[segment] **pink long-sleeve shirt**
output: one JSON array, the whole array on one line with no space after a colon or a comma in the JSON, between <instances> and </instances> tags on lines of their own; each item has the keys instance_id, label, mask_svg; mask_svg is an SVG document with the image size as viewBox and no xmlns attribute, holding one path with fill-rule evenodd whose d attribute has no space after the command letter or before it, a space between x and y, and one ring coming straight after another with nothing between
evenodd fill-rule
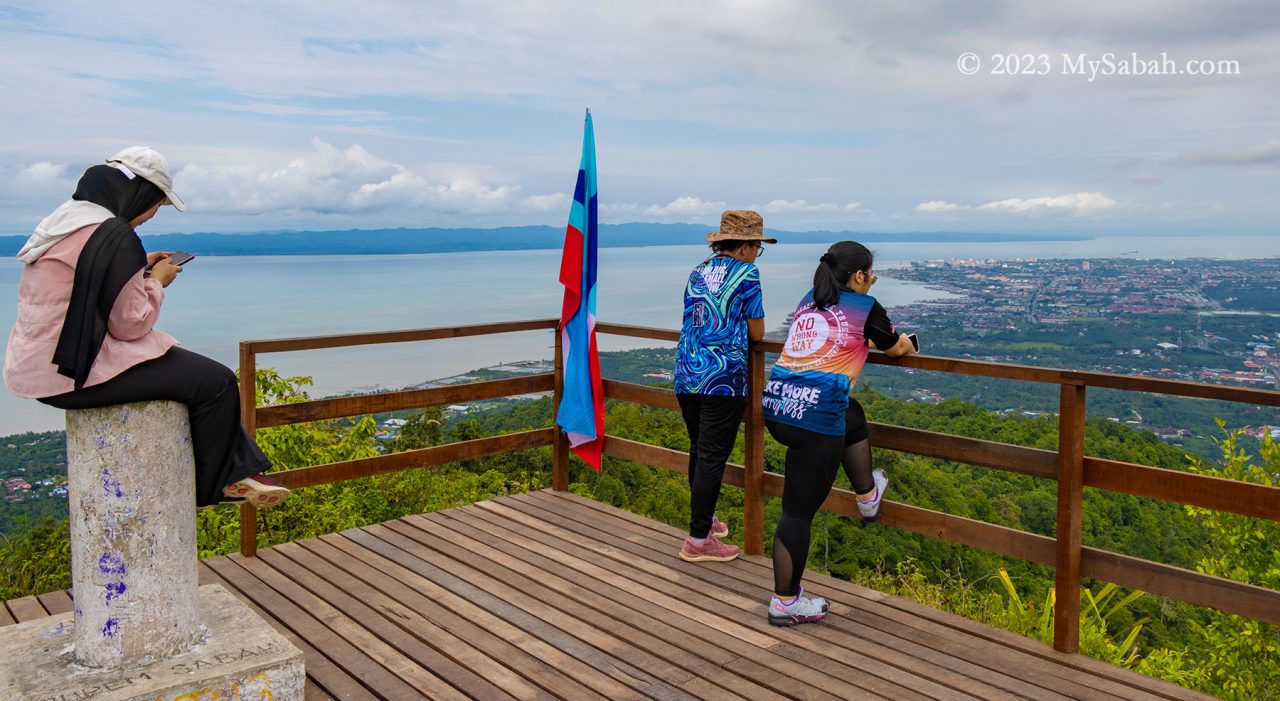
<instances>
[{"instance_id":1,"label":"pink long-sleeve shirt","mask_svg":"<svg viewBox=\"0 0 1280 701\"><path fill-rule=\"evenodd\" d=\"M89 225L63 238L38 259L24 268L19 287L17 320L11 332L6 351L3 372L5 384L12 393L22 398L42 398L70 392L74 389L73 379L59 374L52 360L70 300L77 261L84 246L98 225ZM178 343L174 337L154 329L164 297L164 287L157 281L145 277L141 269L121 290L110 313L106 335L85 383L86 387L105 382L137 364L160 357Z\"/></svg>"}]
</instances>

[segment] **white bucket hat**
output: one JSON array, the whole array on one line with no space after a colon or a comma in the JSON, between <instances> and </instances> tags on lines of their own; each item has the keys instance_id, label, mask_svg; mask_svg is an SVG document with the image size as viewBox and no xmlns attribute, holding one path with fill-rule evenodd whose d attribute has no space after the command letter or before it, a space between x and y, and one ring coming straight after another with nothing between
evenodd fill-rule
<instances>
[{"instance_id":1,"label":"white bucket hat","mask_svg":"<svg viewBox=\"0 0 1280 701\"><path fill-rule=\"evenodd\" d=\"M126 170L149 181L163 191L171 205L179 212L185 211L185 205L173 190L171 173L166 159L156 150L147 146L135 146L124 149L106 160L107 164Z\"/></svg>"}]
</instances>

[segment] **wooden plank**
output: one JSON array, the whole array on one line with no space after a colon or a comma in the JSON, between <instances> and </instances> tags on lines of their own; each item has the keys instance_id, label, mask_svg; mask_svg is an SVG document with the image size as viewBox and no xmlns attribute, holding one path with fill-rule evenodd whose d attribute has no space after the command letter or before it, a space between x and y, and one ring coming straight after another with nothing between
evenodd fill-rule
<instances>
[{"instance_id":1,"label":"wooden plank","mask_svg":"<svg viewBox=\"0 0 1280 701\"><path fill-rule=\"evenodd\" d=\"M256 440L257 419L256 370L256 358L250 342L241 342L239 346L239 392L241 425L250 440ZM247 556L256 555L258 530L257 509L246 502L239 507L240 535L240 554Z\"/></svg>"},{"instance_id":2,"label":"wooden plank","mask_svg":"<svg viewBox=\"0 0 1280 701\"><path fill-rule=\"evenodd\" d=\"M37 599L50 616L73 612L73 603L69 594L64 590L59 590L38 595Z\"/></svg>"},{"instance_id":3,"label":"wooden plank","mask_svg":"<svg viewBox=\"0 0 1280 701\"><path fill-rule=\"evenodd\" d=\"M746 427L744 445L744 513L743 550L746 554L759 555L764 554L764 499L763 484L764 462L764 426L761 401L748 401L745 413ZM764 353L759 343L753 343L749 349L748 364L748 397L762 397L764 385Z\"/></svg>"},{"instance_id":4,"label":"wooden plank","mask_svg":"<svg viewBox=\"0 0 1280 701\"><path fill-rule=\"evenodd\" d=\"M697 634L707 635L705 628L683 619L667 622L663 617L653 615L652 607L637 606L638 598L603 581L594 581L589 588L566 576L566 571L546 556L520 550L457 519L467 517L452 509L447 517L442 513L404 521L426 533L441 537L475 558L467 563L514 585L544 603L636 647L643 653L632 660L638 664L650 658L642 667L671 681L681 681L687 691L690 677L711 683L701 697L712 699L782 699L779 695L766 688L725 672L720 666L738 657L720 649L715 635L710 641L698 638Z\"/></svg>"},{"instance_id":5,"label":"wooden plank","mask_svg":"<svg viewBox=\"0 0 1280 701\"><path fill-rule=\"evenodd\" d=\"M982 644L990 641L1032 656L1017 665L1005 665L1002 669L1028 668L1025 674L1035 681L1036 674L1049 676L1064 675L1067 680L1079 679L1099 690L1118 689L1125 684L1144 691L1119 693L1120 698L1144 696L1148 691L1161 698L1190 699L1210 698L1194 691L1128 671L1101 661L1075 654L1061 653L1042 643L907 599L889 595L829 576L809 573L813 580L857 597L859 611L874 612L893 618L899 629L914 627L958 636L964 645ZM615 519L661 552L670 547L666 544L683 537L682 530L570 493L552 493L545 491L507 497L502 502L549 502L548 508L558 511L568 504ZM741 557L732 564L740 566L718 570L747 582L755 581L752 577L739 574L744 570L753 570L767 575L771 570L771 561L756 557ZM584 516L584 523L594 523L599 515ZM712 570L701 568L692 570L700 575ZM1080 676L1080 671L1094 676Z\"/></svg>"},{"instance_id":6,"label":"wooden plank","mask_svg":"<svg viewBox=\"0 0 1280 701\"><path fill-rule=\"evenodd\" d=\"M509 640L491 630L482 616L463 613L438 597L427 595L424 590L430 588L430 583L406 569L372 552L341 536L331 535L299 542L299 545L347 574L369 584L412 612L406 622L420 617L466 641L489 656L492 660L499 661L541 688L554 693L556 697L570 701L585 701L602 697L558 671L541 658L522 648L519 640ZM428 587L412 586L400 580L412 581L416 585L426 583Z\"/></svg>"},{"instance_id":7,"label":"wooden plank","mask_svg":"<svg viewBox=\"0 0 1280 701\"><path fill-rule=\"evenodd\" d=\"M421 544L385 526L380 525L344 532L344 536L368 549L396 562L449 592L453 598L477 607L499 619L502 628L513 631L517 640L521 637L531 639L547 661L610 699L642 699L647 694L632 687L638 683L647 691L650 687L641 680L652 677L581 642L502 598L497 597L442 568L444 562Z\"/></svg>"},{"instance_id":8,"label":"wooden plank","mask_svg":"<svg viewBox=\"0 0 1280 701\"><path fill-rule=\"evenodd\" d=\"M35 596L28 596L8 601L7 603L9 611L16 622L21 623L33 620L44 618L49 615L44 608L39 602Z\"/></svg>"},{"instance_id":9,"label":"wooden plank","mask_svg":"<svg viewBox=\"0 0 1280 701\"><path fill-rule=\"evenodd\" d=\"M1219 385L1186 381L1096 372L1063 371L1063 378L1067 380L1079 380L1092 387L1162 394L1270 406L1280 406L1280 391L1225 385Z\"/></svg>"},{"instance_id":10,"label":"wooden plank","mask_svg":"<svg viewBox=\"0 0 1280 701\"><path fill-rule=\"evenodd\" d=\"M687 474L688 466L688 452L675 450L633 440L607 435L604 446L604 454L646 464L680 474ZM727 463L725 468L724 483L733 486L741 488L744 483L745 467L739 464Z\"/></svg>"},{"instance_id":11,"label":"wooden plank","mask_svg":"<svg viewBox=\"0 0 1280 701\"><path fill-rule=\"evenodd\" d=\"M1050 479L1057 480L1057 452L959 436L874 422L868 422L873 447L898 451Z\"/></svg>"},{"instance_id":12,"label":"wooden plank","mask_svg":"<svg viewBox=\"0 0 1280 701\"><path fill-rule=\"evenodd\" d=\"M603 384L606 398L636 403L648 406L676 411L680 410L674 391L669 389L616 380L604 379Z\"/></svg>"},{"instance_id":13,"label":"wooden plank","mask_svg":"<svg viewBox=\"0 0 1280 701\"><path fill-rule=\"evenodd\" d=\"M997 672L1018 672L1022 678L1050 689L1090 698L1152 698L1207 699L1201 694L1078 655L1062 654L1040 643L899 597L891 596L824 575L806 573L807 579L856 598L850 605L858 612L857 620L873 623L885 616L884 631L933 647L944 640L967 659ZM572 494L552 494L546 491L503 498L502 503L533 503L580 518L584 528L603 535L617 533L617 538L648 545L657 553L671 553L671 544L683 536L681 530ZM759 578L769 576L772 564L764 558L743 557L724 568L693 567L688 570L703 580L733 589L738 587L723 584L724 578L736 579L749 590L759 588ZM599 528L598 518L613 517L622 527ZM837 619L823 623L841 626ZM1081 683L1085 691L1071 691ZM757 574L743 574L748 569Z\"/></svg>"},{"instance_id":14,"label":"wooden plank","mask_svg":"<svg viewBox=\"0 0 1280 701\"><path fill-rule=\"evenodd\" d=\"M504 500L483 505L493 508L474 511L470 508L450 510L430 517L462 535L472 535L459 524L465 520L484 534L476 537L495 546L507 540L507 549L523 560L532 561L541 556L555 560L549 571L575 571L575 579L591 580L610 600L629 601L640 598L638 609L649 611L650 618L670 620L687 618L680 606L691 606L701 614L710 614L747 627L759 626L765 587L758 581L752 593L732 595L691 582L686 576L668 580L651 576L655 569L666 571L667 567L642 561L646 552L604 549L577 536L565 537L557 528L532 530L528 524L541 522L516 516L513 523L503 509L511 502ZM871 644L860 645L856 655L831 654L826 644L812 642L812 630L798 631L775 630L773 636L786 639L767 647L769 656L738 641L723 623L706 625L698 624L688 636L712 634L711 642L698 645L718 645L762 668L770 667L795 676L797 666L814 675L805 680L819 686L824 673L857 686L852 690L827 687L828 691L847 694L873 692L904 699L920 692L931 698L948 698L952 693L939 684L937 670L927 670L896 651ZM898 666L879 665L886 658L916 666L916 672L902 672ZM586 529L609 529L609 524L598 521ZM676 549L677 539L668 543L667 556ZM989 687L987 697L1010 698L997 693L992 696Z\"/></svg>"},{"instance_id":15,"label":"wooden plank","mask_svg":"<svg viewBox=\"0 0 1280 701\"><path fill-rule=\"evenodd\" d=\"M370 659L413 689L415 693L430 697L460 701L467 697L431 671L423 668L393 645L380 639L364 627L363 622L352 618L343 611L329 604L306 587L315 580L309 577L302 583L296 582L265 562L262 558L270 551L264 551L256 558L246 558L236 555L227 556L229 560L250 573L298 606L308 611L339 637L366 653Z\"/></svg>"},{"instance_id":16,"label":"wooden plank","mask_svg":"<svg viewBox=\"0 0 1280 701\"><path fill-rule=\"evenodd\" d=\"M322 689L309 680L304 684L304 701L335 701L335 697L331 696Z\"/></svg>"},{"instance_id":17,"label":"wooden plank","mask_svg":"<svg viewBox=\"0 0 1280 701\"><path fill-rule=\"evenodd\" d=\"M1098 579L1234 614L1273 625L1280 625L1280 591L1211 576L1173 566L1094 548L1083 548L1081 571L1084 576Z\"/></svg>"},{"instance_id":18,"label":"wooden plank","mask_svg":"<svg viewBox=\"0 0 1280 701\"><path fill-rule=\"evenodd\" d=\"M1165 500L1183 504L1258 518L1280 521L1280 488L1259 484L1124 462L1090 457L1084 457L1084 482L1086 486Z\"/></svg>"},{"instance_id":19,"label":"wooden plank","mask_svg":"<svg viewBox=\"0 0 1280 701\"><path fill-rule=\"evenodd\" d=\"M1077 653L1079 646L1082 521L1083 469L1085 429L1085 388L1083 384L1062 384L1060 392L1056 543L1054 625L1054 648L1062 652Z\"/></svg>"},{"instance_id":20,"label":"wooden plank","mask_svg":"<svg viewBox=\"0 0 1280 701\"><path fill-rule=\"evenodd\" d=\"M322 701L335 696L344 700L359 701L376 701L375 697L362 685L285 625L242 593L232 584L220 576L204 562L199 562L199 584L219 584L272 626L304 654L307 679L305 693L306 701Z\"/></svg>"},{"instance_id":21,"label":"wooden plank","mask_svg":"<svg viewBox=\"0 0 1280 701\"><path fill-rule=\"evenodd\" d=\"M205 559L206 564L239 592L242 597L252 601L300 638L306 641L346 673L357 679L378 699L417 699L421 694L371 658L368 651L350 643L332 631L311 612L295 603L263 581L255 577L228 557ZM257 558L240 558L239 562L252 562Z\"/></svg>"},{"instance_id":22,"label":"wooden plank","mask_svg":"<svg viewBox=\"0 0 1280 701\"><path fill-rule=\"evenodd\" d=\"M968 638L952 645L950 653L934 636L906 633L896 622L884 621L860 607L846 608L839 599L833 599L832 614L819 626L804 626L802 635L820 640L831 650L823 653L840 659L848 655L865 656L880 666L870 673L879 674L886 667L906 670L961 693L984 699L1019 698L1062 699L1057 692L1034 686L996 669L1017 669L1018 659L973 649ZM587 518L579 524L649 550L634 550L636 558L652 559L654 553L670 558L673 543L678 542L679 531L660 533L634 523L611 520L605 525L583 515L590 507L558 500L537 499L535 494L521 500L525 505L542 504L569 519ZM707 584L696 588L728 591L750 596L766 590L761 584L772 576L767 569L758 569L755 574L744 577L742 563L763 561L749 556L724 567L688 566L687 571ZM980 651L991 670L968 661L968 657ZM617 519L612 513L591 512L598 518ZM503 499L503 505L513 504L514 499ZM753 598L754 613L758 615L758 605ZM722 593L716 599L725 599Z\"/></svg>"},{"instance_id":23,"label":"wooden plank","mask_svg":"<svg viewBox=\"0 0 1280 701\"><path fill-rule=\"evenodd\" d=\"M1069 370L918 355L890 358L879 351L872 351L867 359L869 363L940 372L1055 384L1076 383L1094 387L1146 392L1280 407L1280 391L1259 389L1087 371ZM782 341L765 341L763 345L768 353L782 353Z\"/></svg>"},{"instance_id":24,"label":"wooden plank","mask_svg":"<svg viewBox=\"0 0 1280 701\"><path fill-rule=\"evenodd\" d=\"M419 668L430 672L458 692L470 698L533 699L542 698L516 675L499 673L498 668L467 644L442 629L428 626L419 634L410 632L408 627L398 625L395 619L406 620L421 625L427 623L407 609L361 582L338 570L294 543L285 543L262 552L258 557L261 561L354 621L368 634L373 634ZM342 586L328 581L329 576L341 580ZM437 688L433 680L423 691ZM427 645L426 636L434 639Z\"/></svg>"},{"instance_id":25,"label":"wooden plank","mask_svg":"<svg viewBox=\"0 0 1280 701\"><path fill-rule=\"evenodd\" d=\"M883 500L880 524L910 531L949 542L954 542L1042 564L1052 564L1054 539L1015 529L935 511L903 503ZM860 519L853 493L847 490L833 489L821 508L827 511ZM771 496L781 496L785 480L783 475L764 473L765 491Z\"/></svg>"},{"instance_id":26,"label":"wooden plank","mask_svg":"<svg viewBox=\"0 0 1280 701\"><path fill-rule=\"evenodd\" d=\"M257 551L258 525L256 507L245 502L238 507L238 512L240 524L240 554L247 557L252 557L256 555Z\"/></svg>"},{"instance_id":27,"label":"wooden plank","mask_svg":"<svg viewBox=\"0 0 1280 701\"><path fill-rule=\"evenodd\" d=\"M549 373L488 381L444 386L432 388L368 394L275 405L257 408L257 427L261 428L328 419L363 415L469 401L552 391L554 375Z\"/></svg>"},{"instance_id":28,"label":"wooden plank","mask_svg":"<svg viewBox=\"0 0 1280 701\"><path fill-rule=\"evenodd\" d=\"M884 500L880 524L931 537L1045 565L1053 565L1055 539L1020 530L901 503ZM853 518L859 518L853 493L845 490L833 490L824 505L824 509Z\"/></svg>"},{"instance_id":29,"label":"wooden plank","mask_svg":"<svg viewBox=\"0 0 1280 701\"><path fill-rule=\"evenodd\" d=\"M544 428L453 443L421 449L271 473L272 477L287 487L294 489L387 473L430 466L536 448L550 445L554 434L552 428Z\"/></svg>"},{"instance_id":30,"label":"wooden plank","mask_svg":"<svg viewBox=\"0 0 1280 701\"><path fill-rule=\"evenodd\" d=\"M643 338L675 342L679 341L679 331L673 330L620 324L602 323L598 322L596 326L597 333L618 335L637 338Z\"/></svg>"},{"instance_id":31,"label":"wooden plank","mask_svg":"<svg viewBox=\"0 0 1280 701\"><path fill-rule=\"evenodd\" d=\"M504 602L491 603L484 594L425 560L403 549L391 541L403 537L386 530L380 534L392 540L383 540L364 528L344 532L343 537L351 541L354 545L394 564L399 569L386 571L407 586L459 615L472 621L541 660L551 669L568 678L574 683L609 698L639 699L640 695L605 672L545 641L508 618L512 613ZM334 544L329 536L321 540Z\"/></svg>"},{"instance_id":32,"label":"wooden plank","mask_svg":"<svg viewBox=\"0 0 1280 701\"><path fill-rule=\"evenodd\" d=\"M10 613L5 603L0 603L0 628L10 625L14 625L16 622Z\"/></svg>"},{"instance_id":33,"label":"wooden plank","mask_svg":"<svg viewBox=\"0 0 1280 701\"><path fill-rule=\"evenodd\" d=\"M570 482L569 463L569 448L567 436L563 431L558 428L558 423L553 419L554 438L553 444L552 489L559 491L568 491ZM564 391L564 366L562 333L558 330L554 335L554 380L552 410L557 419Z\"/></svg>"},{"instance_id":34,"label":"wooden plank","mask_svg":"<svg viewBox=\"0 0 1280 701\"><path fill-rule=\"evenodd\" d=\"M442 339L557 328L558 319L539 319L533 320L490 323L451 327L438 327L382 332L373 332L262 340L243 341L257 354L304 350Z\"/></svg>"},{"instance_id":35,"label":"wooden plank","mask_svg":"<svg viewBox=\"0 0 1280 701\"><path fill-rule=\"evenodd\" d=\"M442 570L512 607L512 612L521 612L538 629L537 636L569 653L584 658L596 658L589 665L611 667L611 676L647 696L668 699L691 698L680 688L695 678L689 673L663 666L642 650L580 619L577 611L570 613L552 608L527 592L538 585L516 578L508 572L485 572L467 550L460 550L455 545L421 537L421 532L402 521L385 523L381 528L401 538L395 545L407 550L414 549L419 557L430 557L432 563ZM389 541L389 536L384 533L378 536Z\"/></svg>"},{"instance_id":36,"label":"wooden plank","mask_svg":"<svg viewBox=\"0 0 1280 701\"><path fill-rule=\"evenodd\" d=\"M1062 382L1064 371L1058 369L1021 365L1009 363L993 363L923 355L915 355L891 358L880 351L871 351L867 359L868 363L956 374L1055 384Z\"/></svg>"},{"instance_id":37,"label":"wooden plank","mask_svg":"<svg viewBox=\"0 0 1280 701\"><path fill-rule=\"evenodd\" d=\"M611 523L596 521L582 523L526 503L521 508L508 499L486 505L493 536L517 542L521 534L537 543L523 545L525 550L545 552L550 539L558 536L577 547L564 547L570 558L563 565L580 570L582 578L599 581L597 571L585 568L580 562L607 563L611 570L640 569L667 580L653 586L659 604L669 598L678 598L708 612L745 625L758 625L771 576L764 572L747 582L729 582L720 573L734 564L722 566L690 565L673 557L678 540L670 537L656 550L620 535L597 539L583 538L582 533L615 533ZM930 663L923 663L902 649L911 644L895 636L873 631L855 641L825 625L774 632L783 641L769 650L801 664L814 665L819 673L844 664L858 666L857 675L876 677L911 690L867 687L895 699L917 692L932 698L973 697L1000 699L1025 698L1025 692L1015 697L986 682L979 683L951 669L941 668L936 663L948 658L954 667L969 664L957 658L936 656ZM836 603L828 623L856 614ZM516 525L504 527L503 515L515 519ZM468 508L440 514L454 518ZM862 677L854 676L853 684L863 685ZM528 524L544 523L536 532ZM1019 684L1010 678L1004 682L1015 687ZM559 535L561 527L573 535ZM1045 694L1043 698L1061 698L1055 694ZM584 555L577 548L593 551ZM508 506L518 513L506 513ZM832 649L833 643L846 649Z\"/></svg>"},{"instance_id":38,"label":"wooden plank","mask_svg":"<svg viewBox=\"0 0 1280 701\"><path fill-rule=\"evenodd\" d=\"M651 582L644 582L577 559L560 551L562 542L551 536L520 536L510 531L524 531L527 524L508 524L495 530L484 523L481 511L467 509L409 518L404 522L423 532L416 538L425 543L438 543L446 539L472 538L468 545L473 550L481 543L492 546L484 552L510 568L520 569L521 565L506 555L495 555L499 539L516 544L517 549L506 548L508 555L523 549L531 556L515 558L527 563L534 552L543 557L537 568L547 573L537 580L540 586L546 578L557 577L548 584L559 591L572 592L577 582L592 581L594 589L605 598L598 603L601 612L616 615L618 607L627 607L654 621L667 620L686 628L687 632L678 634L684 644L694 646L690 655L709 656L708 647L721 647L733 657L748 658L763 669L782 673L754 677L753 681L770 686L780 693L810 695L822 683L824 675L788 662L775 660L768 652L781 645L774 635L756 635L749 626L728 622L686 597L684 592ZM824 671L832 677L824 691L850 694L866 692L844 682L837 664ZM634 639L636 635L629 623L620 628L622 634ZM472 511L475 517L464 523L460 511ZM548 601L565 598L555 593L545 593ZM786 681L786 677L798 677L801 684ZM591 623L599 626L599 616L593 615ZM669 650L656 650L655 654L671 654ZM640 640L641 644L653 646L654 642Z\"/></svg>"}]
</instances>

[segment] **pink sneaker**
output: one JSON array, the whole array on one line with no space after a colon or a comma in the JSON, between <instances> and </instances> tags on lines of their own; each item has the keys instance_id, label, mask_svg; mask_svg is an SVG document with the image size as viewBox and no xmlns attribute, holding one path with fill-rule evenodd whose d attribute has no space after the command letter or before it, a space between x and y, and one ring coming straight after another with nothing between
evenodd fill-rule
<instances>
[{"instance_id":1,"label":"pink sneaker","mask_svg":"<svg viewBox=\"0 0 1280 701\"><path fill-rule=\"evenodd\" d=\"M701 545L695 544L690 536L686 538L680 552L680 557L688 562L717 561L723 562L730 561L738 557L740 551L738 547L731 544L723 543L714 536L709 535Z\"/></svg>"},{"instance_id":2,"label":"pink sneaker","mask_svg":"<svg viewBox=\"0 0 1280 701\"><path fill-rule=\"evenodd\" d=\"M729 532L729 527L723 522L713 515L711 527L709 532L709 536L713 536L718 539L722 539L728 536Z\"/></svg>"}]
</instances>

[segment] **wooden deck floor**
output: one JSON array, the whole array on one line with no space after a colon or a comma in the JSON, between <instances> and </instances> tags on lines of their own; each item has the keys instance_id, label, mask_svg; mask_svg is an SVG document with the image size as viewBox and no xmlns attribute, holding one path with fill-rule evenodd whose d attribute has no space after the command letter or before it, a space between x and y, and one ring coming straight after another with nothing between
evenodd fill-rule
<instances>
[{"instance_id":1,"label":"wooden deck floor","mask_svg":"<svg viewBox=\"0 0 1280 701\"><path fill-rule=\"evenodd\" d=\"M750 556L731 563L689 564L677 558L680 531L580 497L544 491L401 520L262 550L258 558L218 557L201 563L202 581L222 583L261 613L307 654L308 699L337 699L775 699L1202 699L1207 697L1083 657L1058 654L1050 647L917 604L823 576L807 576L810 592L829 598L833 610L824 623L781 629L769 626L763 613L772 573L769 560ZM11 601L0 609L0 625L68 611L72 602L66 591Z\"/></svg>"}]
</instances>

